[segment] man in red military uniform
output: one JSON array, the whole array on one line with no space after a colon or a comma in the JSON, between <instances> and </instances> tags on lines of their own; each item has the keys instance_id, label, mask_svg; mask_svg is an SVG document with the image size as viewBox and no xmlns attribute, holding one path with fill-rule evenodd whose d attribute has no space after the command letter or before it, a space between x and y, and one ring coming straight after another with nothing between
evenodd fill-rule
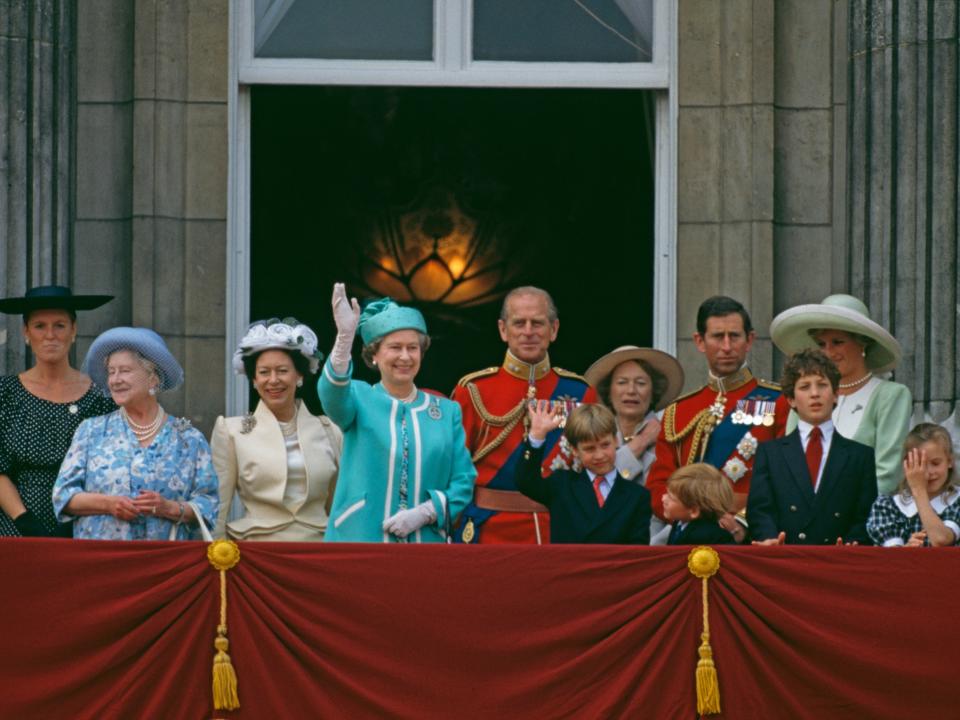
<instances>
[{"instance_id":1,"label":"man in red military uniform","mask_svg":"<svg viewBox=\"0 0 960 720\"><path fill-rule=\"evenodd\" d=\"M679 398L665 409L661 429L656 446L656 458L647 481L654 513L663 518L662 498L669 477L680 466L703 461L715 466L731 483L739 512L745 507L757 444L784 435L789 407L779 386L755 378L744 362L756 336L749 315L743 305L730 297L716 296L703 301L698 311L696 332L693 337L696 347L705 356L709 371L707 384ZM740 540L744 534L739 524L729 521L725 524Z\"/></svg>"},{"instance_id":2,"label":"man in red military uniform","mask_svg":"<svg viewBox=\"0 0 960 720\"><path fill-rule=\"evenodd\" d=\"M510 543L541 544L549 542L549 515L545 507L517 492L514 477L527 427L527 403L533 399L553 401L557 412L566 414L581 402L596 402L596 393L579 375L551 366L548 353L549 344L556 339L560 327L555 306L547 291L528 286L514 289L505 297L498 325L501 338L508 346L502 366L489 368L462 377L452 395L461 406L467 443L478 472L473 502L463 511L455 536L455 541L467 543ZM547 436L542 468L545 475L560 467L569 468L574 463L562 437L562 429L557 429Z\"/></svg>"}]
</instances>

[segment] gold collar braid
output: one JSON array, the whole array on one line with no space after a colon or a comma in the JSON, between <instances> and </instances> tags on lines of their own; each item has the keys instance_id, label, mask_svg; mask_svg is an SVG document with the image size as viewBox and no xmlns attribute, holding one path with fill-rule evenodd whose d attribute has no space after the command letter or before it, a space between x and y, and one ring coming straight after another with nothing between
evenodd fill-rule
<instances>
[{"instance_id":1,"label":"gold collar braid","mask_svg":"<svg viewBox=\"0 0 960 720\"><path fill-rule=\"evenodd\" d=\"M546 376L551 370L549 355L546 355L543 360L534 364L528 363L517 358L507 349L502 365L503 369L512 376L528 382L532 384Z\"/></svg>"}]
</instances>

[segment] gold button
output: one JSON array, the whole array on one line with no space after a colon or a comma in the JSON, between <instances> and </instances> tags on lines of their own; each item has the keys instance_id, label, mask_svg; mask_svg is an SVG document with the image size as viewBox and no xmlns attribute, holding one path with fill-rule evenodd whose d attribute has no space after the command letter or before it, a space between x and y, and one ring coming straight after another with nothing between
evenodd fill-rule
<instances>
[{"instance_id":1,"label":"gold button","mask_svg":"<svg viewBox=\"0 0 960 720\"><path fill-rule=\"evenodd\" d=\"M530 458L530 453L529 451L525 451L524 455L524 459L527 460L531 459Z\"/></svg>"}]
</instances>

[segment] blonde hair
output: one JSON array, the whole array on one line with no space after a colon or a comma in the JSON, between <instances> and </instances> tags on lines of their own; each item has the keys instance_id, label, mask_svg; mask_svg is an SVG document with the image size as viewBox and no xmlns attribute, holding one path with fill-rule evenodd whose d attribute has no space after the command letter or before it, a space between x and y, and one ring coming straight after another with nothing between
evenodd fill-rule
<instances>
[{"instance_id":1,"label":"blonde hair","mask_svg":"<svg viewBox=\"0 0 960 720\"><path fill-rule=\"evenodd\" d=\"M616 437L616 420L611 410L602 405L593 403L580 405L571 412L566 421L564 428L564 435L570 444L576 447L580 442L597 440L608 435Z\"/></svg>"},{"instance_id":2,"label":"blonde hair","mask_svg":"<svg viewBox=\"0 0 960 720\"><path fill-rule=\"evenodd\" d=\"M729 482L714 466L704 463L695 463L680 468L671 475L667 483L667 490L680 502L688 508L698 508L702 516L709 519L716 518L734 510L734 496Z\"/></svg>"},{"instance_id":3,"label":"blonde hair","mask_svg":"<svg viewBox=\"0 0 960 720\"><path fill-rule=\"evenodd\" d=\"M904 442L903 453L904 460L912 450L919 448L927 442L935 442L941 447L951 464L941 495L947 494L960 488L960 479L957 475L954 461L952 439L948 431L939 425L925 422L917 425L908 433ZM899 484L898 491L902 496L907 497L911 495L908 483L904 474Z\"/></svg>"}]
</instances>

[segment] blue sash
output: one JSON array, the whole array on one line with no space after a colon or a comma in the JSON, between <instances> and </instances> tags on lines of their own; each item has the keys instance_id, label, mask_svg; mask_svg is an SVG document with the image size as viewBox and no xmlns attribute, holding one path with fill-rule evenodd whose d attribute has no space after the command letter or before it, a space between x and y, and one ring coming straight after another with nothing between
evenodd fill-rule
<instances>
[{"instance_id":1,"label":"blue sash","mask_svg":"<svg viewBox=\"0 0 960 720\"><path fill-rule=\"evenodd\" d=\"M753 424L733 424L732 419L732 412L725 415L721 422L715 427L708 440L708 445L703 461L717 468L721 469L747 431L753 428ZM753 400L761 400L775 402L780 396L781 392L768 388L757 386L749 393L738 401Z\"/></svg>"},{"instance_id":2,"label":"blue sash","mask_svg":"<svg viewBox=\"0 0 960 720\"><path fill-rule=\"evenodd\" d=\"M515 479L516 471L524 446L521 441L485 487L493 489L517 491ZM479 539L480 529L484 522L499 511L478 508L472 501L461 514L459 526L454 534L454 542L462 543L462 532L468 520L472 520L475 534L471 542L476 543ZM549 399L554 400L566 396L581 401L588 387L581 381L570 378L560 377L554 390ZM562 435L562 430L558 428L548 433L543 446L543 457L547 458Z\"/></svg>"}]
</instances>

